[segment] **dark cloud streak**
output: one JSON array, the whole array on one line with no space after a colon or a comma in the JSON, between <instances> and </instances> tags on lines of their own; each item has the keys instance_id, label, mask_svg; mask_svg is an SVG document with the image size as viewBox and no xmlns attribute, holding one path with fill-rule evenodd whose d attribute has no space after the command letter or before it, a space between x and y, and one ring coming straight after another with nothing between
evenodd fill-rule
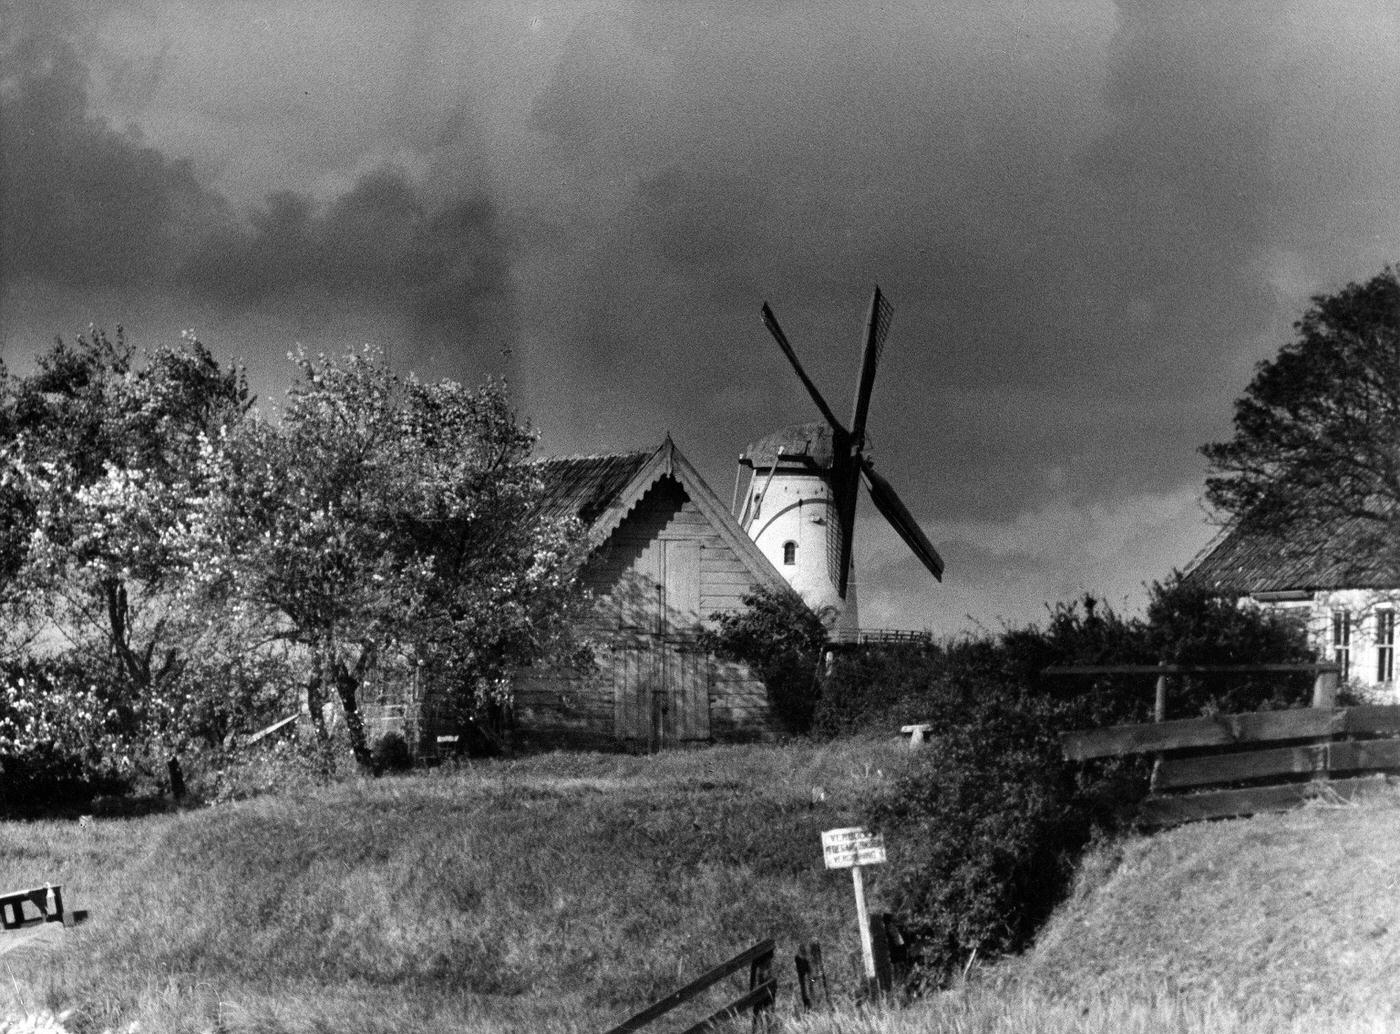
<instances>
[{"instance_id":1,"label":"dark cloud streak","mask_svg":"<svg viewBox=\"0 0 1400 1034\"><path fill-rule=\"evenodd\" d=\"M0 102L4 194L0 246L5 281L12 284L31 278L79 289L154 288L189 294L240 312L270 303L295 302L309 319L319 303L343 307L345 299L401 314L419 350L458 350L475 337L498 349L512 345L515 321L509 233L486 190L466 186L430 200L400 168L381 167L361 175L347 191L323 204L290 190L273 194L244 217L224 197L201 181L190 161L168 157L130 133L118 132L89 111L89 70L71 41L51 35L29 35L13 41L4 56L5 80Z\"/></svg>"}]
</instances>

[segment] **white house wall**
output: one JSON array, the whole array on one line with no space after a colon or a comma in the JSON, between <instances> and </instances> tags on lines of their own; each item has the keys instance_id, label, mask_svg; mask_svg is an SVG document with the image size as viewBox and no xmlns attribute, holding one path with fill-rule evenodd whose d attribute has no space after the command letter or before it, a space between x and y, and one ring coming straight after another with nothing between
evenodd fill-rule
<instances>
[{"instance_id":1,"label":"white house wall","mask_svg":"<svg viewBox=\"0 0 1400 1034\"><path fill-rule=\"evenodd\" d=\"M1321 660L1336 660L1346 664L1345 678L1352 686L1387 702L1396 702L1400 695L1400 636L1400 590L1336 590L1313 593L1311 599L1263 602L1262 606L1282 613L1296 613L1304 620L1309 637ZM1389 680L1383 679L1382 657L1388 652L1382 635L1389 619L1391 632ZM1338 643L1337 616L1347 615L1345 643Z\"/></svg>"}]
</instances>

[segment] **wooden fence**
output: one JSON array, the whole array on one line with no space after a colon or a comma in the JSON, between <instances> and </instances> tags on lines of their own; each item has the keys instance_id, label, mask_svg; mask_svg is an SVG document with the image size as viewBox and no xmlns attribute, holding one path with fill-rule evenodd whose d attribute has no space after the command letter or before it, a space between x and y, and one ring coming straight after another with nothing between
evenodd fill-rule
<instances>
[{"instance_id":1,"label":"wooden fence","mask_svg":"<svg viewBox=\"0 0 1400 1034\"><path fill-rule=\"evenodd\" d=\"M1067 733L1059 737L1066 758L1076 760L1147 754L1156 755L1149 796L1141 803L1140 819L1155 826L1289 809L1312 798L1348 799L1387 785L1389 775L1400 768L1400 706L1335 707L1336 664L1249 666L1112 666L1048 669L1047 674L1102 674L1151 673L1158 675L1155 722ZM1314 671L1317 675L1312 708L1165 721L1167 680L1170 675L1223 671Z\"/></svg>"},{"instance_id":2,"label":"wooden fence","mask_svg":"<svg viewBox=\"0 0 1400 1034\"><path fill-rule=\"evenodd\" d=\"M749 966L749 992L715 1012L699 1023L686 1029L682 1034L700 1034L728 1019L736 1017L749 1010L753 1011L755 1030L762 1026L776 998L776 980L771 972L775 946L774 940L767 939L739 954L609 1030L606 1034L631 1034L698 995L729 975Z\"/></svg>"}]
</instances>

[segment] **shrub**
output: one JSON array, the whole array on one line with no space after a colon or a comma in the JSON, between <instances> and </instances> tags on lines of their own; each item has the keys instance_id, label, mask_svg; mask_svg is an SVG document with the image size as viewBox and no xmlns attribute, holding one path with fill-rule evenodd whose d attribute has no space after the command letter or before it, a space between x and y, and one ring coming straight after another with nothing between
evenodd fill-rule
<instances>
[{"instance_id":1,"label":"shrub","mask_svg":"<svg viewBox=\"0 0 1400 1034\"><path fill-rule=\"evenodd\" d=\"M390 731L376 740L372 748L372 759L374 772L403 772L411 769L413 761L409 746L403 735L395 731Z\"/></svg>"},{"instance_id":2,"label":"shrub","mask_svg":"<svg viewBox=\"0 0 1400 1034\"><path fill-rule=\"evenodd\" d=\"M755 587L743 597L745 611L713 613L716 629L702 633L700 645L726 659L744 662L763 680L774 715L787 732L802 734L811 730L818 697L818 670L826 639L825 615L814 611L792 590Z\"/></svg>"},{"instance_id":3,"label":"shrub","mask_svg":"<svg viewBox=\"0 0 1400 1034\"><path fill-rule=\"evenodd\" d=\"M302 796L313 788L333 782L346 766L341 753L324 745L286 737L252 746L229 749L215 749L201 752L190 759L189 787L192 798L211 804L243 800L274 793L295 797Z\"/></svg>"},{"instance_id":4,"label":"shrub","mask_svg":"<svg viewBox=\"0 0 1400 1034\"><path fill-rule=\"evenodd\" d=\"M1129 822L1147 785L1148 763L1141 759L1112 760L1079 767L1063 761L1057 738L1062 731L1149 719L1153 700L1151 676L1057 677L1043 672L1050 665L1183 663L1237 664L1312 660L1303 628L1275 615L1213 598L1174 579L1153 585L1146 618L1123 618L1091 597L1054 607L1044 628L1032 626L942 647L928 655L925 682L862 691L857 678L853 698L879 702L886 712L916 703L934 728L932 744L913 754L887 794L869 809L868 821L892 835L890 873L903 921L919 940L926 973L939 980L976 950L983 958L1021 950L1068 889L1077 858L1097 830L1111 831ZM1214 676L1175 680L1170 703L1173 717L1306 703L1311 678ZM880 663L868 662L862 671L880 671Z\"/></svg>"},{"instance_id":5,"label":"shrub","mask_svg":"<svg viewBox=\"0 0 1400 1034\"><path fill-rule=\"evenodd\" d=\"M986 958L1023 948L1068 887L1074 862L1093 829L1091 805L1077 793L1073 772L1059 757L1057 705L989 682L981 685L960 720L944 729L934 745L917 752L869 816L876 827L899 832L892 845L891 875L902 919L917 936L923 966L934 974L948 973L974 950Z\"/></svg>"},{"instance_id":6,"label":"shrub","mask_svg":"<svg viewBox=\"0 0 1400 1034\"><path fill-rule=\"evenodd\" d=\"M82 669L60 657L48 660L11 662L0 665L0 811L11 814L36 814L81 802L96 795L121 792L129 786L136 762L125 735L124 714L112 685L87 678Z\"/></svg>"}]
</instances>

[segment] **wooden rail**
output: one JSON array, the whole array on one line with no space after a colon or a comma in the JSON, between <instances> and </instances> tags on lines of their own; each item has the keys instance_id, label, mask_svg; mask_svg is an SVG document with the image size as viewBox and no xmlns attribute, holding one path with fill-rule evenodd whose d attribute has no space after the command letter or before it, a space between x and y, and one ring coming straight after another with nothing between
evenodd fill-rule
<instances>
[{"instance_id":1,"label":"wooden rail","mask_svg":"<svg viewBox=\"0 0 1400 1034\"><path fill-rule=\"evenodd\" d=\"M1356 707L1295 709L1119 726L1060 734L1061 747L1069 760L1076 760L1260 742L1360 734L1381 735L1400 735L1400 707L1385 705L1365 705Z\"/></svg>"},{"instance_id":2,"label":"wooden rail","mask_svg":"<svg viewBox=\"0 0 1400 1034\"><path fill-rule=\"evenodd\" d=\"M707 972L680 989L654 1003L610 1030L605 1034L631 1034L698 995L722 979L740 970L747 964L750 968L750 988L749 992L715 1012L699 1023L686 1029L682 1034L698 1034L723 1021L753 1009L756 1023L763 1011L770 1008L776 997L776 980L772 975L772 962L775 946L773 939L766 939Z\"/></svg>"},{"instance_id":3,"label":"wooden rail","mask_svg":"<svg viewBox=\"0 0 1400 1034\"><path fill-rule=\"evenodd\" d=\"M1179 796L1150 796L1143 801L1139 811L1139 819L1147 826L1166 826L1210 819L1240 817L1266 812L1287 811L1310 800L1353 800L1367 794L1383 790L1390 785L1384 774L1368 777L1320 782L1307 782L1217 791Z\"/></svg>"},{"instance_id":4,"label":"wooden rail","mask_svg":"<svg viewBox=\"0 0 1400 1034\"><path fill-rule=\"evenodd\" d=\"M1157 754L1149 795L1140 806L1140 819L1150 826L1289 809L1309 799L1349 799L1387 785L1386 773L1400 770L1400 738L1400 726L1400 706L1368 705L1353 707L1310 708L1121 726L1061 734L1061 747L1067 759L1080 761L1117 756ZM1361 778L1331 779L1332 774L1374 773Z\"/></svg>"}]
</instances>

